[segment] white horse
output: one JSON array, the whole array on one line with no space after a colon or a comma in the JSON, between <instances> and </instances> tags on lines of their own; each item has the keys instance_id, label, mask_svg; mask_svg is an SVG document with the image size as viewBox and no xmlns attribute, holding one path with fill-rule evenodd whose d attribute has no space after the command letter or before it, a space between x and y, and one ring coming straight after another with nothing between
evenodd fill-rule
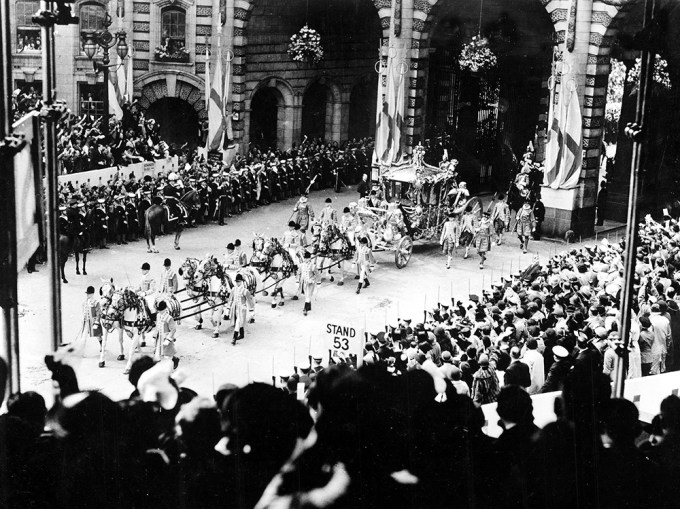
<instances>
[{"instance_id":1,"label":"white horse","mask_svg":"<svg viewBox=\"0 0 680 509\"><path fill-rule=\"evenodd\" d=\"M120 352L116 360L125 360L123 338L124 332L133 342L128 352L128 360L126 371L130 368L134 354L139 345L139 335L135 333L146 313L142 301L132 288L117 290L112 282L107 282L100 289L102 300L102 323L103 327L102 342L100 352L99 367L105 367L105 354L108 336L114 329L118 329L118 336Z\"/></svg>"},{"instance_id":2,"label":"white horse","mask_svg":"<svg viewBox=\"0 0 680 509\"><path fill-rule=\"evenodd\" d=\"M262 234L255 234L255 238L253 242L253 254L250 261L250 266L263 276L261 279L263 287L263 294L267 296L266 288L273 287L271 307L284 306L283 282L289 277L295 273L295 268L296 264L290 254L275 237L267 239Z\"/></svg>"},{"instance_id":3,"label":"white horse","mask_svg":"<svg viewBox=\"0 0 680 509\"><path fill-rule=\"evenodd\" d=\"M231 278L222 265L214 256L208 255L206 258L200 261L196 269L196 280L198 283L194 287L202 288L202 292L201 296L203 300L207 305L210 318L213 329L213 338L219 337L219 331L222 321L224 306L228 299L234 284ZM199 325L195 328L200 329L202 325L202 306L199 306Z\"/></svg>"}]
</instances>

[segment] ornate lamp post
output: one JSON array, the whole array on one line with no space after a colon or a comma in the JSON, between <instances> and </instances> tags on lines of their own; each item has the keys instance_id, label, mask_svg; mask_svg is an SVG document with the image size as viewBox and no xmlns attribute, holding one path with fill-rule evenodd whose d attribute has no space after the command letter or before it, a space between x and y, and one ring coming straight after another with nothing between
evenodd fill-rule
<instances>
[{"instance_id":1,"label":"ornate lamp post","mask_svg":"<svg viewBox=\"0 0 680 509\"><path fill-rule=\"evenodd\" d=\"M103 55L101 63L94 62L94 66L95 72L103 71L105 89L103 97L103 121L102 132L106 137L109 133L109 122L108 120L109 110L108 86L110 61L109 54L109 50L115 46L117 53L122 60L126 58L129 49L126 40L126 32L121 30L114 35L108 30L112 23L112 19L107 12L103 24L103 29L99 30L85 30L81 31L81 36L83 51L91 61L99 48L103 49Z\"/></svg>"}]
</instances>

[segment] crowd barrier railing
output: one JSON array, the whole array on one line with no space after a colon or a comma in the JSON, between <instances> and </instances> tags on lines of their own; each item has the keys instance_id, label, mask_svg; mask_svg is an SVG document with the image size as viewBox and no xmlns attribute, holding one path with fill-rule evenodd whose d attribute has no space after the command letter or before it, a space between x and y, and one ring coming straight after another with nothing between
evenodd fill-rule
<instances>
[{"instance_id":1,"label":"crowd barrier railing","mask_svg":"<svg viewBox=\"0 0 680 509\"><path fill-rule=\"evenodd\" d=\"M158 160L136 163L124 166L120 166L69 174L59 176L58 179L60 185L71 183L73 187L78 187L85 183L91 186L97 186L106 185L107 182L120 175L124 180L128 179L130 174L134 174L137 180L142 179L148 175L155 178L160 173L167 174L178 169L178 159L176 155L172 157Z\"/></svg>"},{"instance_id":2,"label":"crowd barrier railing","mask_svg":"<svg viewBox=\"0 0 680 509\"><path fill-rule=\"evenodd\" d=\"M625 380L624 397L635 404L638 409L641 421L649 423L659 413L661 401L668 396L673 395L680 396L680 372L671 372L663 374L629 379ZM560 391L530 396L532 397L534 421L538 427L542 427L551 422L555 421L557 417L554 412L554 400L561 395ZM497 438L502 432L502 428L498 425L497 403L481 405L485 418L484 432L488 435ZM502 380L501 372L498 379Z\"/></svg>"}]
</instances>

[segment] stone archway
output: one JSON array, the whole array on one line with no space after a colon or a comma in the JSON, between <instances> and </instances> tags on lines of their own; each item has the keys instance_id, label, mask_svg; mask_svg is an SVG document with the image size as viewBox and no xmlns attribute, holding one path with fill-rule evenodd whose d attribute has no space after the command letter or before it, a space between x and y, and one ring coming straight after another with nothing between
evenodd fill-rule
<instances>
[{"instance_id":1,"label":"stone archway","mask_svg":"<svg viewBox=\"0 0 680 509\"><path fill-rule=\"evenodd\" d=\"M208 119L202 92L204 85L203 80L197 77L181 71L164 71L162 72L153 72L143 75L135 80L135 89L138 94L139 105L144 110L151 113L160 122L161 132L166 134L171 142L182 144L186 142L193 144L197 142L201 124ZM178 125L163 126L167 121ZM157 105L160 100L163 104ZM176 126L181 124L181 129ZM176 107L172 108L173 103Z\"/></svg>"},{"instance_id":2,"label":"stone archway","mask_svg":"<svg viewBox=\"0 0 680 509\"><path fill-rule=\"evenodd\" d=\"M249 45L249 26L254 7L262 0L234 0L234 8L233 29L234 43L233 50L234 56L232 69L233 73L232 91L233 111L245 113L250 109L248 97L252 97L251 87L252 83L248 84L248 72L247 49ZM367 0L374 7L379 19L382 38L389 38L392 5L390 0ZM239 119L232 124L235 139L241 139L246 141L249 135L249 119L247 114L241 114ZM295 123L295 133L299 133L300 125ZM300 139L296 134L290 141ZM296 113L296 119L298 119L300 113ZM338 128L339 137L342 129ZM300 91L299 87L294 90ZM296 103L296 107L301 106Z\"/></svg>"},{"instance_id":3,"label":"stone archway","mask_svg":"<svg viewBox=\"0 0 680 509\"><path fill-rule=\"evenodd\" d=\"M250 143L260 143L264 146L270 145L274 148L282 148L290 146L293 138L294 110L294 96L292 88L285 80L277 77L271 77L257 84L251 96L245 103L245 112L244 137L246 146Z\"/></svg>"},{"instance_id":4,"label":"stone archway","mask_svg":"<svg viewBox=\"0 0 680 509\"><path fill-rule=\"evenodd\" d=\"M321 77L311 80L308 84L302 96L301 127L301 135L311 138L320 138L329 141L340 141L341 135L341 102L342 94L338 86L333 82L325 77Z\"/></svg>"}]
</instances>

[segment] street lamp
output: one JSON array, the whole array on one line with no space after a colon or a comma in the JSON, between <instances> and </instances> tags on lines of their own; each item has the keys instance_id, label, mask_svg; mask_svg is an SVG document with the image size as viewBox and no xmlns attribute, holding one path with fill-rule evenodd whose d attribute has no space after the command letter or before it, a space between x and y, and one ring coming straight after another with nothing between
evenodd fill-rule
<instances>
[{"instance_id":1,"label":"street lamp","mask_svg":"<svg viewBox=\"0 0 680 509\"><path fill-rule=\"evenodd\" d=\"M103 71L105 90L103 96L103 116L104 120L102 130L104 135L108 137L109 131L109 109L108 86L110 61L109 54L109 50L115 46L117 53L122 60L126 58L129 49L126 40L126 32L121 30L114 35L108 30L113 21L110 15L106 13L103 23L103 29L97 30L85 30L81 31L82 48L87 57L92 60L99 47L103 49L103 55L101 64L95 62L93 64L95 72Z\"/></svg>"}]
</instances>

